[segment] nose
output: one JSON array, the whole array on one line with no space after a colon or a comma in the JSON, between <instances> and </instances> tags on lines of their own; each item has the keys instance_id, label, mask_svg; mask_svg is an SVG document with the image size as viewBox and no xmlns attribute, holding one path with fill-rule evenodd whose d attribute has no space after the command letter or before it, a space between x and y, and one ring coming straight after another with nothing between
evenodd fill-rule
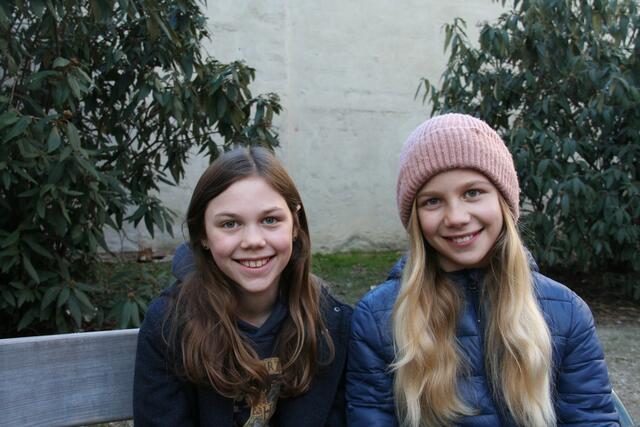
<instances>
[{"instance_id":1,"label":"nose","mask_svg":"<svg viewBox=\"0 0 640 427\"><path fill-rule=\"evenodd\" d=\"M467 224L470 220L470 216L469 212L465 209L464 204L458 203L448 204L445 214L444 219L444 224L448 227L455 228L463 226Z\"/></svg>"},{"instance_id":2,"label":"nose","mask_svg":"<svg viewBox=\"0 0 640 427\"><path fill-rule=\"evenodd\" d=\"M266 243L263 232L259 226L253 224L249 224L244 227L241 244L242 249L258 248L265 247Z\"/></svg>"}]
</instances>

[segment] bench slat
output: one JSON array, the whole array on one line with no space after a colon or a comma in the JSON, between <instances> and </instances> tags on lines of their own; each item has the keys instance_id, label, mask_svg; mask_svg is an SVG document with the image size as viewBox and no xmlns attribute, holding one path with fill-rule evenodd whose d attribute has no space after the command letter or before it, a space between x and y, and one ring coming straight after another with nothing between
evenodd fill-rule
<instances>
[{"instance_id":1,"label":"bench slat","mask_svg":"<svg viewBox=\"0 0 640 427\"><path fill-rule=\"evenodd\" d=\"M132 417L132 394L134 366L138 329L93 332L47 336L6 339L0 340L0 426L62 426L87 424L127 419Z\"/></svg>"}]
</instances>

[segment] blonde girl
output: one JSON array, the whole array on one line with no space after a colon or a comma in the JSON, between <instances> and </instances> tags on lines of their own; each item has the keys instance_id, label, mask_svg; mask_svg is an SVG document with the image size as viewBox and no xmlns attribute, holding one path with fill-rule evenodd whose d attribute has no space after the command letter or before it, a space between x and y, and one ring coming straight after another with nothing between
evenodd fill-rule
<instances>
[{"instance_id":1,"label":"blonde girl","mask_svg":"<svg viewBox=\"0 0 640 427\"><path fill-rule=\"evenodd\" d=\"M295 185L282 166L268 150L254 147L237 149L222 155L205 171L195 188L187 213L191 255L180 259L193 258L174 269L182 279L151 303L139 333L134 382L134 421L137 426L209 426L232 427L301 426L342 426L345 422L344 373L351 309L333 298L310 272L310 242L305 210Z\"/></svg>"},{"instance_id":2,"label":"blonde girl","mask_svg":"<svg viewBox=\"0 0 640 427\"><path fill-rule=\"evenodd\" d=\"M586 304L568 288L538 273L518 234L519 186L511 155L500 137L485 122L463 114L447 114L427 120L410 135L401 152L397 192L399 214L408 234L410 245L408 256L395 267L388 280L365 296L356 307L353 318L347 373L348 422L353 426L493 426L618 425L602 348L596 335L593 318Z\"/></svg>"}]
</instances>

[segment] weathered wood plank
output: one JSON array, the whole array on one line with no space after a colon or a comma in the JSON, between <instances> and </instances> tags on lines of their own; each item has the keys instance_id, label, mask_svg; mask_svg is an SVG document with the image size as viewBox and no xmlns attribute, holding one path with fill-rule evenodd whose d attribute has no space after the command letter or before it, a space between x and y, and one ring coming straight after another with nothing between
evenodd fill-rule
<instances>
[{"instance_id":1,"label":"weathered wood plank","mask_svg":"<svg viewBox=\"0 0 640 427\"><path fill-rule=\"evenodd\" d=\"M95 332L9 339L0 340L0 426L61 426L87 424L132 418L132 391L135 355L138 329Z\"/></svg>"}]
</instances>

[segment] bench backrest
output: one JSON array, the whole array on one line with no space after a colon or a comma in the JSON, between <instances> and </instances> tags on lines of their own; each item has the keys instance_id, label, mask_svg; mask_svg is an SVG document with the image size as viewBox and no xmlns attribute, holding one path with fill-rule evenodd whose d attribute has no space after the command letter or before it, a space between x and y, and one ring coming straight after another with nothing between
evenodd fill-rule
<instances>
[{"instance_id":1,"label":"bench backrest","mask_svg":"<svg viewBox=\"0 0 640 427\"><path fill-rule=\"evenodd\" d=\"M138 329L94 332L8 339L0 340L0 426L61 426L88 424L132 418L132 395L134 367Z\"/></svg>"}]
</instances>

